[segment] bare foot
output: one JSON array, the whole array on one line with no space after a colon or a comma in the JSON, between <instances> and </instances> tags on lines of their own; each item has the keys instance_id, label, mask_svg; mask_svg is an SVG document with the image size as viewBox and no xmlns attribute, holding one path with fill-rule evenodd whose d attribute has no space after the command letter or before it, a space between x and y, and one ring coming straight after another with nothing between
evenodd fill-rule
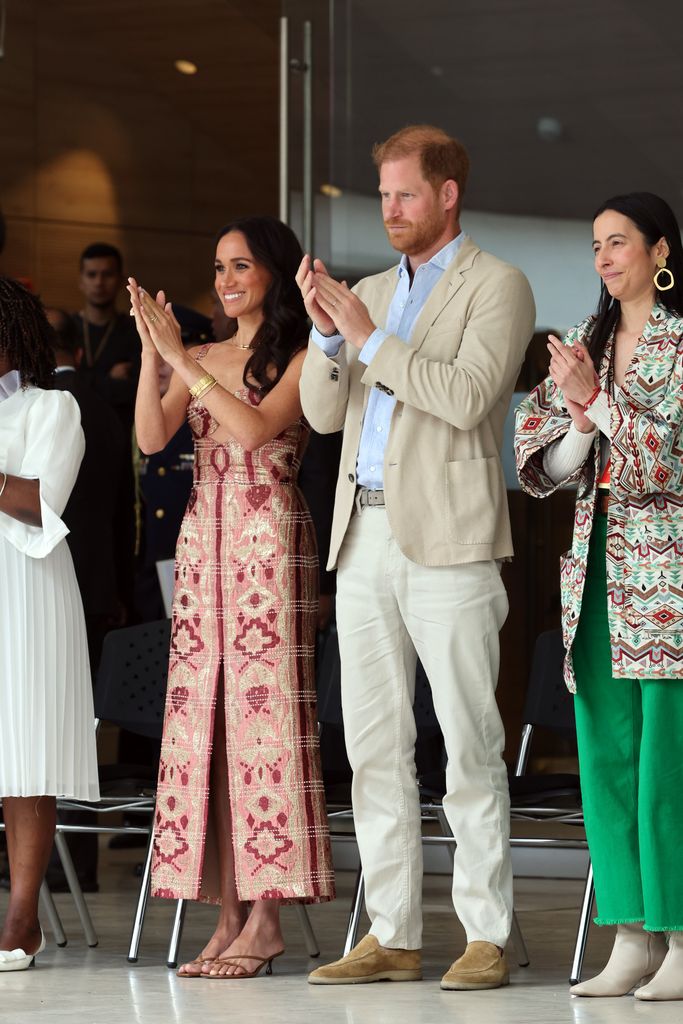
<instances>
[{"instance_id":1,"label":"bare foot","mask_svg":"<svg viewBox=\"0 0 683 1024\"><path fill-rule=\"evenodd\" d=\"M23 920L11 920L7 918L0 936L0 950L23 949L27 954L35 951L39 948L41 941L41 930L38 921L30 922Z\"/></svg>"},{"instance_id":2,"label":"bare foot","mask_svg":"<svg viewBox=\"0 0 683 1024\"><path fill-rule=\"evenodd\" d=\"M273 908L275 912L259 912L257 903L244 928L234 941L222 951L218 960L211 964L204 964L201 972L211 977L243 977L259 970L263 961L267 961L281 954L284 949L284 940L280 929L278 908Z\"/></svg>"},{"instance_id":3,"label":"bare foot","mask_svg":"<svg viewBox=\"0 0 683 1024\"><path fill-rule=\"evenodd\" d=\"M246 913L231 925L220 922L210 940L195 960L183 964L178 968L177 975L181 977L199 977L204 967L214 961L226 947L231 945L239 935L244 925L246 918Z\"/></svg>"}]
</instances>

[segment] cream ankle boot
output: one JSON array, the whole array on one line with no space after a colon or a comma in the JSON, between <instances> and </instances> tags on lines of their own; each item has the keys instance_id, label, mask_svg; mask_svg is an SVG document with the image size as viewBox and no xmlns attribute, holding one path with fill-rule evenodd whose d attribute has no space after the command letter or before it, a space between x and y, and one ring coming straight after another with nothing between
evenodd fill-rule
<instances>
[{"instance_id":1,"label":"cream ankle boot","mask_svg":"<svg viewBox=\"0 0 683 1024\"><path fill-rule=\"evenodd\" d=\"M659 969L667 955L667 948L664 934L645 931L641 923L618 924L613 950L608 962L603 971L594 978L570 987L570 994L575 996L598 997L608 997L625 995L642 982L647 981ZM643 998L659 998L646 996Z\"/></svg>"},{"instance_id":2,"label":"cream ankle boot","mask_svg":"<svg viewBox=\"0 0 683 1024\"><path fill-rule=\"evenodd\" d=\"M683 1000L683 932L678 931L669 933L669 946L667 954L660 968L652 980L643 987L637 989L634 994L636 998L644 1000Z\"/></svg>"}]
</instances>

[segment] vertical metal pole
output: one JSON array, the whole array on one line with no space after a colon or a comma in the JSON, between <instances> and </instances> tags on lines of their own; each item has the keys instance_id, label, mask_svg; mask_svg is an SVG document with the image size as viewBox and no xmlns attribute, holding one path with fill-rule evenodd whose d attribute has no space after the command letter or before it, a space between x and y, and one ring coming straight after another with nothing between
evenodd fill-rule
<instances>
[{"instance_id":1,"label":"vertical metal pole","mask_svg":"<svg viewBox=\"0 0 683 1024\"><path fill-rule=\"evenodd\" d=\"M304 77L303 88L303 195L302 199L303 219L303 248L306 253L312 253L313 245L313 176L312 171L313 161L313 68L312 23L308 20L303 23L303 73Z\"/></svg>"},{"instance_id":2,"label":"vertical metal pole","mask_svg":"<svg viewBox=\"0 0 683 1024\"><path fill-rule=\"evenodd\" d=\"M280 17L280 98L279 121L279 217L282 222L289 223L289 181L288 177L289 163L288 145L289 137L289 29L287 17Z\"/></svg>"}]
</instances>

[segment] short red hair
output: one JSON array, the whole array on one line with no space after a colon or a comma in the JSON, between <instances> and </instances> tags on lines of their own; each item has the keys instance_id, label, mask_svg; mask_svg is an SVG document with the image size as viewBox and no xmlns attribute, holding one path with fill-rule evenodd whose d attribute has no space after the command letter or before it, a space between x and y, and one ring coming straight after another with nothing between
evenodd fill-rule
<instances>
[{"instance_id":1,"label":"short red hair","mask_svg":"<svg viewBox=\"0 0 683 1024\"><path fill-rule=\"evenodd\" d=\"M446 180L454 180L459 187L458 212L465 191L469 170L469 159L466 149L460 141L435 126L423 125L409 125L395 133L384 142L375 144L372 151L372 157L376 167L380 171L382 164L414 155L418 155L423 176L436 191Z\"/></svg>"}]
</instances>

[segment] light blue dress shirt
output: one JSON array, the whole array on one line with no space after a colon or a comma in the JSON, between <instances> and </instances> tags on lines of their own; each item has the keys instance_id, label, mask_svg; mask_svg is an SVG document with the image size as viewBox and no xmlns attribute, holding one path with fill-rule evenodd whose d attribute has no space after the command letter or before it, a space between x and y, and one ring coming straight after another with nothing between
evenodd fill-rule
<instances>
[{"instance_id":1,"label":"light blue dress shirt","mask_svg":"<svg viewBox=\"0 0 683 1024\"><path fill-rule=\"evenodd\" d=\"M418 267L411 284L407 256L403 255L397 270L397 285L387 312L386 329L377 328L369 337L359 354L359 360L368 366L389 333L408 343L416 321L433 289L456 254L465 236L462 231L457 237L448 243L427 262ZM364 418L357 460L357 484L372 489L383 489L383 470L385 449L396 399L373 387L370 394ZM311 338L331 359L337 355L343 343L342 335L325 337L314 326Z\"/></svg>"}]
</instances>

